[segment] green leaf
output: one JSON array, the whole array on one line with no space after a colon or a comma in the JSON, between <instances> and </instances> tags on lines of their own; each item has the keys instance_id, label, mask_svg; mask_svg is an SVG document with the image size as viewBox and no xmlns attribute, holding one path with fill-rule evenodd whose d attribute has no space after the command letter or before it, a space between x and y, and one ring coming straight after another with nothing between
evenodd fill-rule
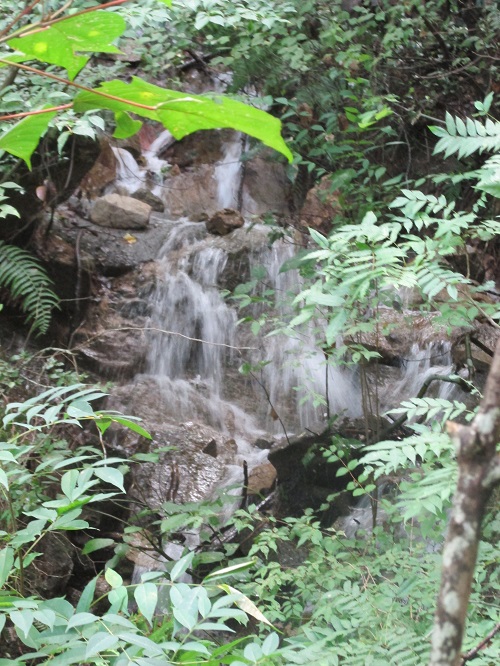
<instances>
[{"instance_id":1,"label":"green leaf","mask_svg":"<svg viewBox=\"0 0 500 666\"><path fill-rule=\"evenodd\" d=\"M79 92L75 98L74 107L77 112L101 108L124 112L131 111L141 116L159 121L179 140L196 131L204 129L232 128L254 137L283 154L291 163L293 156L281 136L281 122L265 112L232 99L214 96L188 95L156 86L134 77L130 83L114 80L104 83L92 92Z\"/></svg>"},{"instance_id":2,"label":"green leaf","mask_svg":"<svg viewBox=\"0 0 500 666\"><path fill-rule=\"evenodd\" d=\"M119 14L101 10L66 18L54 27L60 33L69 40L74 51L85 51L109 53L121 53L120 49L111 42L122 35L126 28L126 20Z\"/></svg>"},{"instance_id":3,"label":"green leaf","mask_svg":"<svg viewBox=\"0 0 500 666\"><path fill-rule=\"evenodd\" d=\"M2 588L4 584L7 580L9 576L13 566L14 562L14 550L9 546L5 546L0 552L0 588Z\"/></svg>"},{"instance_id":4,"label":"green leaf","mask_svg":"<svg viewBox=\"0 0 500 666\"><path fill-rule=\"evenodd\" d=\"M236 589L226 584L222 584L217 586L229 594L237 595L235 603L239 608L259 621L271 626L272 624L248 597Z\"/></svg>"},{"instance_id":5,"label":"green leaf","mask_svg":"<svg viewBox=\"0 0 500 666\"><path fill-rule=\"evenodd\" d=\"M275 652L279 646L279 638L278 634L273 632L267 636L262 645L262 653L266 656L268 656Z\"/></svg>"},{"instance_id":6,"label":"green leaf","mask_svg":"<svg viewBox=\"0 0 500 666\"><path fill-rule=\"evenodd\" d=\"M26 638L33 624L34 616L32 611L28 609L25 609L21 611L12 611L10 614L10 619L19 630L24 636Z\"/></svg>"},{"instance_id":7,"label":"green leaf","mask_svg":"<svg viewBox=\"0 0 500 666\"><path fill-rule=\"evenodd\" d=\"M194 557L194 552L190 552L177 561L170 573L170 578L172 582L175 582L182 574L186 572L191 565Z\"/></svg>"},{"instance_id":8,"label":"green leaf","mask_svg":"<svg viewBox=\"0 0 500 666\"><path fill-rule=\"evenodd\" d=\"M110 568L105 570L105 578L106 580L112 588L117 588L123 586L123 580L121 576L117 572Z\"/></svg>"},{"instance_id":9,"label":"green leaf","mask_svg":"<svg viewBox=\"0 0 500 666\"><path fill-rule=\"evenodd\" d=\"M128 632L124 632L119 634L119 638L124 641L132 645L138 646L147 650L149 655L154 656L160 656L164 655L164 650L158 647L158 645L150 639L144 636Z\"/></svg>"},{"instance_id":10,"label":"green leaf","mask_svg":"<svg viewBox=\"0 0 500 666\"><path fill-rule=\"evenodd\" d=\"M156 585L150 582L146 582L137 586L134 591L134 597L137 603L139 610L151 625L158 599L158 591Z\"/></svg>"},{"instance_id":11,"label":"green leaf","mask_svg":"<svg viewBox=\"0 0 500 666\"><path fill-rule=\"evenodd\" d=\"M68 77L71 81L85 65L88 61L88 57L74 54L71 41L55 26L52 26L27 35L23 37L10 39L7 43L12 48L18 50L27 56L25 59L34 59L51 64L62 67L67 70Z\"/></svg>"},{"instance_id":12,"label":"green leaf","mask_svg":"<svg viewBox=\"0 0 500 666\"><path fill-rule=\"evenodd\" d=\"M136 422L125 417L111 415L110 418L115 422L126 427L132 431L148 439L152 439L151 435L143 428Z\"/></svg>"},{"instance_id":13,"label":"green leaf","mask_svg":"<svg viewBox=\"0 0 500 666\"><path fill-rule=\"evenodd\" d=\"M66 627L66 631L74 627L78 627L97 622L98 621L98 617L91 613L85 612L81 612L75 614L69 621Z\"/></svg>"},{"instance_id":14,"label":"green leaf","mask_svg":"<svg viewBox=\"0 0 500 666\"><path fill-rule=\"evenodd\" d=\"M111 635L106 632L100 632L95 634L89 639L85 653L85 659L88 659L98 654L114 647L118 644L119 640L118 636Z\"/></svg>"},{"instance_id":15,"label":"green leaf","mask_svg":"<svg viewBox=\"0 0 500 666\"><path fill-rule=\"evenodd\" d=\"M97 580L98 577L95 577L86 585L81 595L76 608L76 613L88 611L92 604L94 597Z\"/></svg>"},{"instance_id":16,"label":"green leaf","mask_svg":"<svg viewBox=\"0 0 500 666\"><path fill-rule=\"evenodd\" d=\"M115 113L115 118L116 126L112 137L119 139L123 139L128 138L138 132L142 126L142 122L138 120L132 119L130 115L125 112L119 111Z\"/></svg>"},{"instance_id":17,"label":"green leaf","mask_svg":"<svg viewBox=\"0 0 500 666\"><path fill-rule=\"evenodd\" d=\"M51 120L56 116L56 112L41 113L43 114L34 115L24 118L0 137L0 149L10 153L24 160L30 170L31 168L31 156L38 144L41 137L45 132Z\"/></svg>"},{"instance_id":18,"label":"green leaf","mask_svg":"<svg viewBox=\"0 0 500 666\"><path fill-rule=\"evenodd\" d=\"M243 562L212 572L205 577L205 581L224 576L231 575L236 572L249 569L256 564L256 560L251 560Z\"/></svg>"},{"instance_id":19,"label":"green leaf","mask_svg":"<svg viewBox=\"0 0 500 666\"><path fill-rule=\"evenodd\" d=\"M109 547L115 545L115 540L108 538L95 538L97 539L92 539L87 542L84 546L82 550L82 554L86 555L101 549Z\"/></svg>"},{"instance_id":20,"label":"green leaf","mask_svg":"<svg viewBox=\"0 0 500 666\"><path fill-rule=\"evenodd\" d=\"M123 485L123 474L119 470L109 467L104 468L100 468L94 469L94 474L99 478L105 482L110 484L116 487L125 492L125 489Z\"/></svg>"},{"instance_id":21,"label":"green leaf","mask_svg":"<svg viewBox=\"0 0 500 666\"><path fill-rule=\"evenodd\" d=\"M8 478L4 470L0 468L0 485L2 485L8 492L9 488L9 485Z\"/></svg>"}]
</instances>

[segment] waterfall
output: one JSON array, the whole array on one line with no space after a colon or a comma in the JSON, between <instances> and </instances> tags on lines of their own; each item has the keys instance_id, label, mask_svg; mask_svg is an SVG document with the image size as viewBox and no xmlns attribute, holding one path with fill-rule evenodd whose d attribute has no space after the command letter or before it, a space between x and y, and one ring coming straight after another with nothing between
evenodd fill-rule
<instances>
[{"instance_id":1,"label":"waterfall","mask_svg":"<svg viewBox=\"0 0 500 666\"><path fill-rule=\"evenodd\" d=\"M222 160L215 167L215 171L214 176L217 183L217 201L220 208L228 208L239 209L238 202L242 168L241 160L242 148L242 137L238 133L232 141L226 143L224 147Z\"/></svg>"},{"instance_id":2,"label":"waterfall","mask_svg":"<svg viewBox=\"0 0 500 666\"><path fill-rule=\"evenodd\" d=\"M124 190L130 195L139 189L145 186L146 176L146 169L139 166L132 154L125 148L111 147L117 161L116 170L116 180L115 185Z\"/></svg>"},{"instance_id":3,"label":"waterfall","mask_svg":"<svg viewBox=\"0 0 500 666\"><path fill-rule=\"evenodd\" d=\"M337 367L327 364L313 322L302 326L289 335L281 334L261 339L261 345L264 349L263 358L271 362L263 368L261 379L268 393L272 407L271 416L266 419L266 429L279 434L282 427L275 415L281 416L289 432L300 432L306 429L323 430L328 410L331 414L340 413L353 417L361 415L360 397L353 373L350 369ZM297 270L279 272L285 261L294 255L294 246L283 241L277 241L269 248L263 249L254 261L266 270L265 287L274 290L275 296L274 309L280 319L285 320L291 315L291 301L301 288L302 282Z\"/></svg>"},{"instance_id":4,"label":"waterfall","mask_svg":"<svg viewBox=\"0 0 500 666\"><path fill-rule=\"evenodd\" d=\"M217 281L227 262L227 255L223 249L209 246L203 240L204 227L198 223L182 222L173 228L168 241L161 253L162 280L155 296L153 326L164 330L168 329L172 333L155 335L151 347L149 366L151 374L172 379L190 377L209 387L214 396L220 396L225 360L234 345L236 314L219 295Z\"/></svg>"}]
</instances>

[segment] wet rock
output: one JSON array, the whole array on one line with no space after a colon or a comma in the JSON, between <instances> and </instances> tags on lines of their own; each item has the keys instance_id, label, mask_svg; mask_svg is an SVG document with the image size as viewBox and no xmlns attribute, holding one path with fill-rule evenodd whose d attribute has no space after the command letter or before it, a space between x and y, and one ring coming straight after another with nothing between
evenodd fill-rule
<instances>
[{"instance_id":1,"label":"wet rock","mask_svg":"<svg viewBox=\"0 0 500 666\"><path fill-rule=\"evenodd\" d=\"M158 212L162 213L165 208L163 201L149 190L144 188L142 188L132 193L132 198L136 199L143 202L151 207L152 211Z\"/></svg>"},{"instance_id":2,"label":"wet rock","mask_svg":"<svg viewBox=\"0 0 500 666\"><path fill-rule=\"evenodd\" d=\"M248 494L251 495L268 493L273 487L277 478L277 472L275 467L270 463L264 463L259 465L250 471L248 483Z\"/></svg>"},{"instance_id":3,"label":"wet rock","mask_svg":"<svg viewBox=\"0 0 500 666\"><path fill-rule=\"evenodd\" d=\"M148 348L147 336L143 329L145 322L137 319L133 321L128 320L115 313L108 313L106 317L100 317L96 328L91 328L92 315L86 322L86 326L79 329L74 339L74 348L77 352L86 366L108 379L121 380L131 377L144 370Z\"/></svg>"},{"instance_id":4,"label":"wet rock","mask_svg":"<svg viewBox=\"0 0 500 666\"><path fill-rule=\"evenodd\" d=\"M157 279L154 263L147 263L137 269L117 278L101 281L100 288L89 306L84 324L78 328L73 337L73 346L87 366L108 378L122 380L127 379L144 370L148 350L149 338L146 329L147 318L151 315L152 304L149 298L155 287Z\"/></svg>"},{"instance_id":5,"label":"wet rock","mask_svg":"<svg viewBox=\"0 0 500 666\"><path fill-rule=\"evenodd\" d=\"M327 235L331 229L333 219L342 211L338 202L338 192L332 192L328 176L324 176L307 194L304 204L300 213L300 222L302 227L307 228L311 227Z\"/></svg>"},{"instance_id":6,"label":"wet rock","mask_svg":"<svg viewBox=\"0 0 500 666\"><path fill-rule=\"evenodd\" d=\"M165 157L172 164L176 166L180 169L185 169L189 167L204 165L212 165L220 161L223 155L224 143L230 140L235 136L234 132L226 130L207 130L188 136L172 145L165 151L161 153L161 157Z\"/></svg>"},{"instance_id":7,"label":"wet rock","mask_svg":"<svg viewBox=\"0 0 500 666\"><path fill-rule=\"evenodd\" d=\"M267 149L262 149L257 157L243 163L242 208L244 215L265 215L271 213L279 215L289 215L290 188L291 184L286 175L286 170L284 165L276 160L276 153Z\"/></svg>"},{"instance_id":8,"label":"wet rock","mask_svg":"<svg viewBox=\"0 0 500 666\"><path fill-rule=\"evenodd\" d=\"M147 229L130 233L120 229L105 228L88 221L66 206L61 206L58 210L49 235L41 228L35 233L33 241L35 252L50 266L57 284L68 285L68 274L74 272L71 281L74 285L78 266L90 272L98 272L106 276L120 275L156 258L160 249L168 236L175 222L157 214L152 214ZM62 272L60 280L58 271ZM74 289L70 295L74 297Z\"/></svg>"},{"instance_id":9,"label":"wet rock","mask_svg":"<svg viewBox=\"0 0 500 666\"><path fill-rule=\"evenodd\" d=\"M253 445L257 448L261 449L262 450L267 450L271 448L274 444L275 442L269 439L265 438L259 438L253 442Z\"/></svg>"},{"instance_id":10,"label":"wet rock","mask_svg":"<svg viewBox=\"0 0 500 666\"><path fill-rule=\"evenodd\" d=\"M214 177L215 169L214 165L201 165L194 169L183 172L176 171L175 166L165 180L163 187L165 193L165 213L172 219L186 217L194 221L201 221L216 212L219 207L217 200L217 185Z\"/></svg>"},{"instance_id":11,"label":"wet rock","mask_svg":"<svg viewBox=\"0 0 500 666\"><path fill-rule=\"evenodd\" d=\"M91 211L91 219L94 224L115 229L125 229L142 230L147 228L152 208L146 203L135 198L114 193L109 194L97 199Z\"/></svg>"},{"instance_id":12,"label":"wet rock","mask_svg":"<svg viewBox=\"0 0 500 666\"><path fill-rule=\"evenodd\" d=\"M138 411L145 419L140 423L153 436L151 441L132 432L116 428L108 436L109 447L116 453L128 456L135 452L158 452L158 462L135 465L131 472L132 481L129 494L137 500L156 510L166 501L179 502L198 501L212 496L220 485L226 473L226 466L234 457L231 442L219 432L208 426L193 422L177 424L164 421L162 407L166 399L158 390L154 391L155 381L140 385L121 387L115 390L108 403L108 407L129 413ZM149 393L145 393L146 386L149 386ZM130 409L132 403L135 409Z\"/></svg>"},{"instance_id":13,"label":"wet rock","mask_svg":"<svg viewBox=\"0 0 500 666\"><path fill-rule=\"evenodd\" d=\"M207 220L206 225L207 231L212 234L223 236L227 235L236 229L242 227L244 224L244 220L241 214L235 210L226 208L216 212L209 220Z\"/></svg>"},{"instance_id":14,"label":"wet rock","mask_svg":"<svg viewBox=\"0 0 500 666\"><path fill-rule=\"evenodd\" d=\"M117 161L112 149L108 141L101 142L101 151L95 163L82 180L80 184L80 190L87 199L93 199L101 195L106 187L112 183L116 177Z\"/></svg>"}]
</instances>

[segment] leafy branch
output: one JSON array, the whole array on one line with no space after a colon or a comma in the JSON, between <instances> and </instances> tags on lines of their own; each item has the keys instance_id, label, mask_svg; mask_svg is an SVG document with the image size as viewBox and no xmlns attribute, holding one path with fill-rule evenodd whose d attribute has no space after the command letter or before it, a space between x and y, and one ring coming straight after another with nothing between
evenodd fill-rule
<instances>
[{"instance_id":1,"label":"leafy branch","mask_svg":"<svg viewBox=\"0 0 500 666\"><path fill-rule=\"evenodd\" d=\"M126 0L117 0L95 8L89 8L71 16L64 16L26 26L1 39L16 53L0 58L0 64L54 81L78 92L72 103L3 116L0 120L23 119L0 137L0 148L25 160L28 165L39 140L58 111L73 108L77 113L95 109L107 109L113 111L116 123L115 138L125 138L135 134L143 123L131 117L130 113L161 123L178 140L193 132L204 129L217 129L227 127L248 134L281 153L291 162L292 154L282 138L280 121L261 110L223 96L189 95L150 84L136 77L130 84L117 80L108 81L93 89L75 82L75 77L88 62L89 56L81 54L96 52L121 53L113 42L122 35L126 26L124 19L118 14L107 12L103 8L121 5ZM26 60L35 60L66 69L68 78L22 63ZM171 0L158 0L169 5Z\"/></svg>"}]
</instances>

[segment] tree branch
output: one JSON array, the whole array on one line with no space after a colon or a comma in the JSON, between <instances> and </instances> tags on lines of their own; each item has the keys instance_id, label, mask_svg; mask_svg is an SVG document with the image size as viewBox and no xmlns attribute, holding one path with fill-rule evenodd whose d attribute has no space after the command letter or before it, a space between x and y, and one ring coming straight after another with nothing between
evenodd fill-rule
<instances>
[{"instance_id":1,"label":"tree branch","mask_svg":"<svg viewBox=\"0 0 500 666\"><path fill-rule=\"evenodd\" d=\"M480 538L480 529L487 502L494 485L500 481L500 461L495 449L500 439L500 340L496 348L483 399L477 414L470 426L463 426L449 421L448 431L456 446L459 471L457 487L453 501L448 532L443 552L442 575L432 638L432 647L429 666L459 666L461 662L461 648L468 604Z\"/></svg>"}]
</instances>

